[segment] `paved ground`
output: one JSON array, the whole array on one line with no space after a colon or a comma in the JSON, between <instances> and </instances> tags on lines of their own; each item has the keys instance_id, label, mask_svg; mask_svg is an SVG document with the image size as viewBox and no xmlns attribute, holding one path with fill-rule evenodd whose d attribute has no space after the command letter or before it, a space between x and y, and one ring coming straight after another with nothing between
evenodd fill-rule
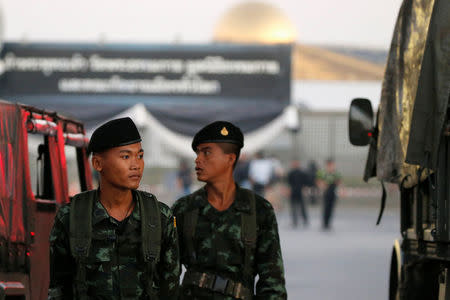
<instances>
[{"instance_id":1,"label":"paved ground","mask_svg":"<svg viewBox=\"0 0 450 300\"><path fill-rule=\"evenodd\" d=\"M300 228L295 230L291 227L288 212L278 214L279 229L286 272L287 286L289 299L336 300L373 300L388 299L388 274L390 261L391 249L393 242L399 235L399 210L387 210L379 227L375 225L378 212L376 208L359 208L338 207L336 213L334 221L334 229L330 232L324 232L320 230L320 211L318 207L310 209L311 225L307 228Z\"/></svg>"}]
</instances>

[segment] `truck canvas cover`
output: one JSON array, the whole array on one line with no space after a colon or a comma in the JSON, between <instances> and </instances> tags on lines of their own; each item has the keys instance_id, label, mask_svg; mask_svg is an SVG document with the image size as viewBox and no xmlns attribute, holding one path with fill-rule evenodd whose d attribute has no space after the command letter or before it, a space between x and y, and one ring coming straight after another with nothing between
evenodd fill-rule
<instances>
[{"instance_id":1,"label":"truck canvas cover","mask_svg":"<svg viewBox=\"0 0 450 300\"><path fill-rule=\"evenodd\" d=\"M379 134L377 143L371 146L369 157L366 169L365 179L376 175L380 180L397 183L402 183L406 187L410 187L418 183L418 168L425 168L434 169L437 163L437 152L441 137L448 105L450 86L450 0L405 0L401 6L399 16L395 28L385 72L377 123Z\"/></svg>"}]
</instances>

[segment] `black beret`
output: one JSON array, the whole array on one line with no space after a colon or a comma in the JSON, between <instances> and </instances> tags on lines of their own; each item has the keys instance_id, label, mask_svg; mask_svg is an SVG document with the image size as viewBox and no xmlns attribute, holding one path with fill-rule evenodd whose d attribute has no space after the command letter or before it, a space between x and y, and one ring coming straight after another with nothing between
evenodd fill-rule
<instances>
[{"instance_id":1,"label":"black beret","mask_svg":"<svg viewBox=\"0 0 450 300\"><path fill-rule=\"evenodd\" d=\"M102 125L95 130L92 135L89 144L88 149L88 153L94 152L100 152L106 150L110 148L122 146L137 143L141 141L141 138L136 126L130 117L126 117L112 120Z\"/></svg>"},{"instance_id":2,"label":"black beret","mask_svg":"<svg viewBox=\"0 0 450 300\"><path fill-rule=\"evenodd\" d=\"M192 145L192 150L196 151L197 146L202 143L230 143L238 145L241 149L244 145L243 141L244 138L240 128L227 121L216 121L206 126L196 133L193 140Z\"/></svg>"}]
</instances>

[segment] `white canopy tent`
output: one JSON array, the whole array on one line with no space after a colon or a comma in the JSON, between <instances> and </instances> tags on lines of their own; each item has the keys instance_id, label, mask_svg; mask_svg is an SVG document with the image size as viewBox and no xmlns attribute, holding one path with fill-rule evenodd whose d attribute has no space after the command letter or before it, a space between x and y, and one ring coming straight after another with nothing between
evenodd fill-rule
<instances>
[{"instance_id":1,"label":"white canopy tent","mask_svg":"<svg viewBox=\"0 0 450 300\"><path fill-rule=\"evenodd\" d=\"M171 163L173 154L184 157L194 157L194 153L191 148L192 137L179 134L169 129L160 122L147 110L143 104L137 104L117 115L112 118L131 117L140 130L142 135L144 148L149 159L150 164L161 165L163 166ZM267 124L259 128L244 135L244 145L243 152L249 154L254 153L272 142L281 132L287 128L291 129L299 124L297 109L295 106L291 105L284 109L283 113ZM164 149L169 150L172 154L168 154ZM92 131L87 134L91 135Z\"/></svg>"}]
</instances>

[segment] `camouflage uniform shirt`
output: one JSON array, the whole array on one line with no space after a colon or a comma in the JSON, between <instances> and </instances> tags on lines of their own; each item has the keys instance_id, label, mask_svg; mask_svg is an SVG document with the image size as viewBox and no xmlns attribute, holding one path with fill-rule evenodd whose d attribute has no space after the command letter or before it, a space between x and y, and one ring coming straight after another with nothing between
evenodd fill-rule
<instances>
[{"instance_id":1,"label":"camouflage uniform shirt","mask_svg":"<svg viewBox=\"0 0 450 300\"><path fill-rule=\"evenodd\" d=\"M140 207L133 190L133 197L136 204L133 211L129 217L121 222L109 216L106 210L98 200L98 194L93 206L92 217L92 239L89 256L95 262L89 264L86 269L86 279L88 287L88 299L149 299L146 293L145 274L146 264L143 260L141 237L141 220ZM62 299L74 299L72 282L76 271L76 263L71 254L69 240L70 205L65 205L60 208L55 218L55 222L50 235L50 289L60 289L63 295ZM162 234L160 258L153 276L153 287L161 299L176 298L179 281L179 253L177 239L177 232L170 208L159 201L161 216L161 230Z\"/></svg>"},{"instance_id":2,"label":"camouflage uniform shirt","mask_svg":"<svg viewBox=\"0 0 450 300\"><path fill-rule=\"evenodd\" d=\"M287 299L285 284L284 271L276 218L271 204L263 198L255 194L257 226L257 240L255 253L251 257L254 276L250 278L244 278L243 272L245 251L244 245L241 239L241 214L250 212L250 202L239 186L237 186L235 200L226 211L217 211L207 200L206 189L202 189L201 197L194 198L187 196L178 200L172 208L177 220L180 245L180 255L181 263L189 269L218 275L235 281L242 282L247 287L254 287L255 276L259 275L259 279L256 285L256 298L268 300L273 299ZM192 264L189 260L189 254L184 244L183 235L184 213L199 208L199 213L194 238L194 246L196 253L196 259ZM187 299L233 299L233 298L210 290L193 286L183 286L180 294Z\"/></svg>"},{"instance_id":3,"label":"camouflage uniform shirt","mask_svg":"<svg viewBox=\"0 0 450 300\"><path fill-rule=\"evenodd\" d=\"M337 185L339 181L340 181L342 177L340 173L336 172L331 172L331 173L324 170L319 170L317 173L316 177L321 180L325 182L327 184L327 188L325 192L327 194L334 194L336 191Z\"/></svg>"}]
</instances>

